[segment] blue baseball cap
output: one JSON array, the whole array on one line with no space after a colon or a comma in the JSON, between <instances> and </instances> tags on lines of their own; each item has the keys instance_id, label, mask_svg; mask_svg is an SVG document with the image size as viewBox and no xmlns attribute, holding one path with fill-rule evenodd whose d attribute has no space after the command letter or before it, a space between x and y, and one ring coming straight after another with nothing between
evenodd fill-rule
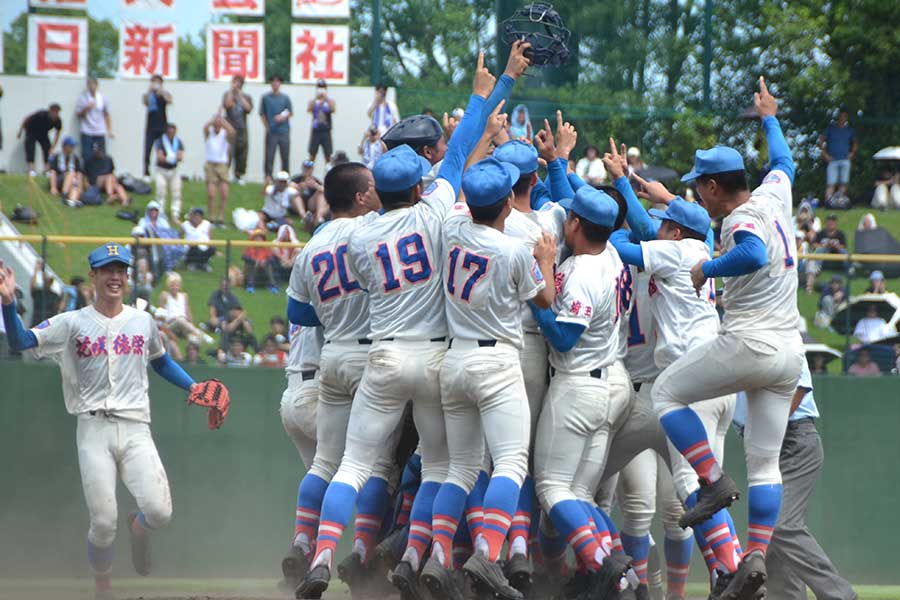
<instances>
[{"instance_id":1,"label":"blue baseball cap","mask_svg":"<svg viewBox=\"0 0 900 600\"><path fill-rule=\"evenodd\" d=\"M677 197L669 203L667 210L651 209L648 211L651 215L663 220L673 221L680 226L701 235L705 235L709 229L710 225L710 218L708 213L703 207L696 203L689 202L680 197Z\"/></svg>"},{"instance_id":2,"label":"blue baseball cap","mask_svg":"<svg viewBox=\"0 0 900 600\"><path fill-rule=\"evenodd\" d=\"M617 218L619 207L615 200L606 193L586 184L577 190L573 199L563 199L559 203L562 207L573 212L581 218L594 224L606 227L613 227Z\"/></svg>"},{"instance_id":3,"label":"blue baseball cap","mask_svg":"<svg viewBox=\"0 0 900 600\"><path fill-rule=\"evenodd\" d=\"M77 145L77 143L75 139L71 136L66 136L63 140L62 145L65 146L71 146L73 147Z\"/></svg>"},{"instance_id":4,"label":"blue baseball cap","mask_svg":"<svg viewBox=\"0 0 900 600\"><path fill-rule=\"evenodd\" d=\"M392 149L380 156L373 169L373 174L376 190L387 192L397 192L408 190L418 184L424 175L428 174L431 170L431 164L423 157L417 154L410 146L403 144Z\"/></svg>"},{"instance_id":5,"label":"blue baseball cap","mask_svg":"<svg viewBox=\"0 0 900 600\"><path fill-rule=\"evenodd\" d=\"M498 160L515 165L518 169L521 175L532 173L538 170L538 152L535 147L520 140L514 140L503 144L494 150L493 155Z\"/></svg>"},{"instance_id":6,"label":"blue baseball cap","mask_svg":"<svg viewBox=\"0 0 900 600\"><path fill-rule=\"evenodd\" d=\"M695 161L693 169L681 178L681 182L690 182L702 175L708 175L718 173L733 171L739 171L745 169L742 157L738 151L733 148L725 146L718 146L705 150L697 150L695 154Z\"/></svg>"},{"instance_id":7,"label":"blue baseball cap","mask_svg":"<svg viewBox=\"0 0 900 600\"><path fill-rule=\"evenodd\" d=\"M128 247L115 243L108 243L98 247L89 254L88 259L91 269L96 269L111 263L116 262L122 263L129 267L132 267L132 254Z\"/></svg>"},{"instance_id":8,"label":"blue baseball cap","mask_svg":"<svg viewBox=\"0 0 900 600\"><path fill-rule=\"evenodd\" d=\"M477 207L491 206L507 196L520 176L519 170L515 165L501 161L493 157L488 157L476 163L464 172L461 185L462 189L465 194L467 204Z\"/></svg>"}]
</instances>

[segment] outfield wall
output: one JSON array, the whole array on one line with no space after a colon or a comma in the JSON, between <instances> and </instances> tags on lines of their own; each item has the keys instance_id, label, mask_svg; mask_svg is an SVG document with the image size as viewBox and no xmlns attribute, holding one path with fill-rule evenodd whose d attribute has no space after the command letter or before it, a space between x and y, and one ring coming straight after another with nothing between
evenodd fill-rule
<instances>
[{"instance_id":1,"label":"outfield wall","mask_svg":"<svg viewBox=\"0 0 900 600\"><path fill-rule=\"evenodd\" d=\"M166 577L277 577L280 558L292 534L296 488L302 469L296 452L282 428L277 409L285 383L282 371L193 368L195 378L220 377L231 389L233 408L222 431L208 432L202 410L184 405L184 393L152 376L153 432L170 479L174 505L173 524L154 536L155 574ZM63 407L58 369L50 364L0 363L0 454L3 458L0 491L0 578L85 575L85 537L88 520L80 485L75 448L75 421ZM829 377L816 380L816 394L822 415L819 425L826 451L825 469L808 517L812 529L840 569L856 583L900 584L893 543L900 530L898 460L900 456L900 378L864 379ZM120 485L119 504L120 521L115 571L124 575L132 575L124 516L135 504ZM730 433L726 466L743 487L744 471L738 438ZM746 503L741 500L734 511L736 523L746 523ZM695 552L694 579L704 573Z\"/></svg>"}]
</instances>

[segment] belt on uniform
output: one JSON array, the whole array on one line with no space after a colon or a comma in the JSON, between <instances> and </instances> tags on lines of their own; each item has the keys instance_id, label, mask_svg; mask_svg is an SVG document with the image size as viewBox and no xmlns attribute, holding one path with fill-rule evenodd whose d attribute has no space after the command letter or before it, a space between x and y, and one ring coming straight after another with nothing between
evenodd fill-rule
<instances>
[{"instance_id":1,"label":"belt on uniform","mask_svg":"<svg viewBox=\"0 0 900 600\"><path fill-rule=\"evenodd\" d=\"M307 381L313 379L317 370L313 369L311 370L302 370L300 373L302 381Z\"/></svg>"},{"instance_id":2,"label":"belt on uniform","mask_svg":"<svg viewBox=\"0 0 900 600\"><path fill-rule=\"evenodd\" d=\"M446 342L446 336L442 336L440 337L431 338L427 341L434 343L441 342ZM395 341L398 339L394 337L390 337L386 338L381 338L377 341ZM414 340L408 340L411 341L416 341Z\"/></svg>"},{"instance_id":3,"label":"belt on uniform","mask_svg":"<svg viewBox=\"0 0 900 600\"><path fill-rule=\"evenodd\" d=\"M94 410L88 411L89 416L100 416L106 418L113 418L117 416L114 413L110 411L102 409Z\"/></svg>"},{"instance_id":4,"label":"belt on uniform","mask_svg":"<svg viewBox=\"0 0 900 600\"><path fill-rule=\"evenodd\" d=\"M543 334L539 331L524 331L525 335L532 335L539 336Z\"/></svg>"},{"instance_id":5,"label":"belt on uniform","mask_svg":"<svg viewBox=\"0 0 900 600\"><path fill-rule=\"evenodd\" d=\"M495 339L479 339L475 340L479 347L495 347L499 341ZM453 343L454 339L450 339L449 348L452 348Z\"/></svg>"},{"instance_id":6,"label":"belt on uniform","mask_svg":"<svg viewBox=\"0 0 900 600\"><path fill-rule=\"evenodd\" d=\"M370 345L374 342L371 340L366 338L363 338L355 340L356 343L360 345ZM331 340L324 342L327 344L331 344L332 342ZM353 343L352 341L348 343Z\"/></svg>"},{"instance_id":7,"label":"belt on uniform","mask_svg":"<svg viewBox=\"0 0 900 600\"><path fill-rule=\"evenodd\" d=\"M604 372L602 368L598 368L590 371L587 373L591 378L602 379ZM552 365L549 369L550 375L553 378L556 374L556 369Z\"/></svg>"},{"instance_id":8,"label":"belt on uniform","mask_svg":"<svg viewBox=\"0 0 900 600\"><path fill-rule=\"evenodd\" d=\"M642 386L642 382L633 382L633 389L635 393L639 392Z\"/></svg>"},{"instance_id":9,"label":"belt on uniform","mask_svg":"<svg viewBox=\"0 0 900 600\"><path fill-rule=\"evenodd\" d=\"M793 420L788 422L787 429L793 429L797 428L802 425L807 424L815 424L815 418L811 417L806 417L801 419Z\"/></svg>"}]
</instances>

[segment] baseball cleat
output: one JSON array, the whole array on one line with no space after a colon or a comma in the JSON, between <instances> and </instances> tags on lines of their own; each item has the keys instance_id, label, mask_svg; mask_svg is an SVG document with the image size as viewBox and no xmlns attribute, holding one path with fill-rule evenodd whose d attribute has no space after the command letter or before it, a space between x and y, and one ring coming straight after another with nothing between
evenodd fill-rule
<instances>
[{"instance_id":1,"label":"baseball cleat","mask_svg":"<svg viewBox=\"0 0 900 600\"><path fill-rule=\"evenodd\" d=\"M716 568L716 577L710 594L707 600L719 600L722 598L722 594L729 585L734 577L735 573L726 573Z\"/></svg>"},{"instance_id":2,"label":"baseball cleat","mask_svg":"<svg viewBox=\"0 0 900 600\"><path fill-rule=\"evenodd\" d=\"M409 526L407 525L396 529L379 543L375 548L373 560L378 562L389 571L393 569L401 560L405 551L408 538Z\"/></svg>"},{"instance_id":3,"label":"baseball cleat","mask_svg":"<svg viewBox=\"0 0 900 600\"><path fill-rule=\"evenodd\" d=\"M309 563L307 558L300 547L291 546L289 552L283 559L281 564L282 572L286 582L292 585L292 589L296 589L309 570Z\"/></svg>"},{"instance_id":4,"label":"baseball cleat","mask_svg":"<svg viewBox=\"0 0 900 600\"><path fill-rule=\"evenodd\" d=\"M527 597L532 586L532 568L531 563L525 555L518 553L512 556L504 565L504 572L511 586L519 591Z\"/></svg>"},{"instance_id":5,"label":"baseball cleat","mask_svg":"<svg viewBox=\"0 0 900 600\"><path fill-rule=\"evenodd\" d=\"M426 563L422 571L420 578L421 582L428 590L434 600L462 600L466 597L458 579L453 571L444 567L436 557L432 556Z\"/></svg>"},{"instance_id":6,"label":"baseball cleat","mask_svg":"<svg viewBox=\"0 0 900 600\"><path fill-rule=\"evenodd\" d=\"M765 584L767 577L765 559L761 552L757 551L744 557L732 579L721 595L722 600L756 600L759 589Z\"/></svg>"},{"instance_id":7,"label":"baseball cleat","mask_svg":"<svg viewBox=\"0 0 900 600\"><path fill-rule=\"evenodd\" d=\"M559 597L568 600L573 600L581 597L592 590L596 579L597 573L577 572L562 586L562 593Z\"/></svg>"},{"instance_id":8,"label":"baseball cleat","mask_svg":"<svg viewBox=\"0 0 900 600\"><path fill-rule=\"evenodd\" d=\"M705 522L721 509L731 506L733 502L739 498L739 492L734 482L724 471L721 476L716 482L712 483L701 480L696 503L694 507L684 512L677 523L683 528L694 527Z\"/></svg>"},{"instance_id":9,"label":"baseball cleat","mask_svg":"<svg viewBox=\"0 0 900 600\"><path fill-rule=\"evenodd\" d=\"M649 588L650 587L646 584L641 583L634 590L634 595L637 600L651 600Z\"/></svg>"},{"instance_id":10,"label":"baseball cleat","mask_svg":"<svg viewBox=\"0 0 900 600\"><path fill-rule=\"evenodd\" d=\"M510 585L503 573L499 564L491 561L480 552L475 552L463 566L463 571L475 582L475 587L490 592L499 600L523 600L524 596L517 590Z\"/></svg>"},{"instance_id":11,"label":"baseball cleat","mask_svg":"<svg viewBox=\"0 0 900 600\"><path fill-rule=\"evenodd\" d=\"M136 572L140 575L146 576L150 575L151 565L149 533L141 527L141 533L135 533L134 526L136 520L138 516L138 512L133 512L128 515L128 528L130 537L132 562Z\"/></svg>"},{"instance_id":12,"label":"baseball cleat","mask_svg":"<svg viewBox=\"0 0 900 600\"><path fill-rule=\"evenodd\" d=\"M595 579L591 593L592 600L611 600L619 597L620 590L623 586L623 580L628 572L632 567L632 558L624 554L618 553L606 557Z\"/></svg>"},{"instance_id":13,"label":"baseball cleat","mask_svg":"<svg viewBox=\"0 0 900 600\"><path fill-rule=\"evenodd\" d=\"M325 565L318 565L310 570L296 589L295 596L298 600L319 600L324 592L328 587L330 580L330 569Z\"/></svg>"},{"instance_id":14,"label":"baseball cleat","mask_svg":"<svg viewBox=\"0 0 900 600\"><path fill-rule=\"evenodd\" d=\"M388 575L388 578L391 583L399 592L402 600L424 600L422 595L419 590L417 574L408 561L400 561Z\"/></svg>"},{"instance_id":15,"label":"baseball cleat","mask_svg":"<svg viewBox=\"0 0 900 600\"><path fill-rule=\"evenodd\" d=\"M95 592L94 600L116 600L116 597L113 591L109 589L99 590L98 588Z\"/></svg>"},{"instance_id":16,"label":"baseball cleat","mask_svg":"<svg viewBox=\"0 0 900 600\"><path fill-rule=\"evenodd\" d=\"M370 576L362 562L360 555L353 551L338 565L337 570L339 579L345 583L350 590L352 596L355 588L360 588Z\"/></svg>"}]
</instances>

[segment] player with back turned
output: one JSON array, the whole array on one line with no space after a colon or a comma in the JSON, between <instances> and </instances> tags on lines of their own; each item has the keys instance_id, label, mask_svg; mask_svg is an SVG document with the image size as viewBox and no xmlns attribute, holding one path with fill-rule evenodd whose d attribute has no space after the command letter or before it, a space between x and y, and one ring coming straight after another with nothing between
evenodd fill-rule
<instances>
[{"instance_id":1,"label":"player with back turned","mask_svg":"<svg viewBox=\"0 0 900 600\"><path fill-rule=\"evenodd\" d=\"M702 422L689 404L747 389L748 411L744 440L749 485L748 502L749 523L747 547L735 576L718 597L745 600L752 598L766 581L765 555L780 508L782 489L778 458L804 354L798 326L796 259L791 236L791 188L795 166L776 117L777 104L761 77L755 101L767 139L772 168L759 187L749 192L741 154L732 148L722 147L697 151L693 170L682 179L697 182L697 191L711 217L723 217L722 238L725 253L715 260L699 259L690 272L698 295L711 277L724 277L724 316L718 336L693 348L669 365L658 378L653 391L654 402L669 439L697 472L701 483L696 504L682 517L681 526L696 526L732 502L739 494L734 482L724 473L716 459Z\"/></svg>"},{"instance_id":2,"label":"player with back turned","mask_svg":"<svg viewBox=\"0 0 900 600\"><path fill-rule=\"evenodd\" d=\"M15 274L0 261L0 300L10 348L17 351L32 349L37 357L49 357L60 364L66 409L78 418L76 442L84 495L91 519L87 540L88 560L95 577L96 599L109 600L113 598L110 581L117 521L116 480L119 475L137 502L139 512L128 515L133 566L144 577L151 571L149 532L168 524L172 514L172 503L166 474L151 435L147 369L148 365L166 380L189 392L188 402L210 407L209 428L220 428L229 409L228 391L216 379L197 383L166 353L153 316L122 303L128 284L127 269L133 264L129 248L109 242L89 254L90 280L97 294L94 303L76 311L64 312L26 331L15 311Z\"/></svg>"}]
</instances>

